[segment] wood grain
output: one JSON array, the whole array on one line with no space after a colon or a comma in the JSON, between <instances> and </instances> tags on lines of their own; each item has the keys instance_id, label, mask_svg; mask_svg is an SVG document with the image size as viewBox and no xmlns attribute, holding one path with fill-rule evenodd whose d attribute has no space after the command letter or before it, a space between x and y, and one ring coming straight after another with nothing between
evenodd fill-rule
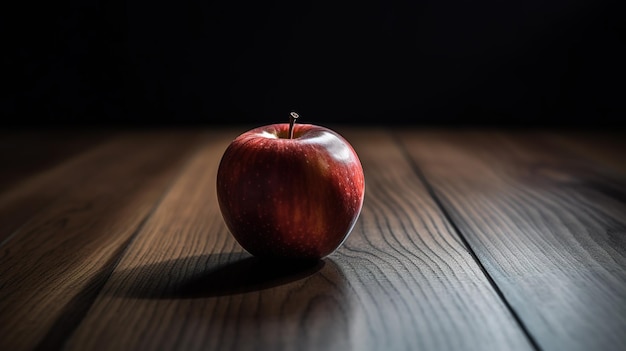
<instances>
[{"instance_id":1,"label":"wood grain","mask_svg":"<svg viewBox=\"0 0 626 351\"><path fill-rule=\"evenodd\" d=\"M0 194L21 181L45 170L51 168L76 155L85 152L109 137L112 132L104 130L43 130L37 131L17 130L15 131L0 131Z\"/></svg>"},{"instance_id":2,"label":"wood grain","mask_svg":"<svg viewBox=\"0 0 626 351\"><path fill-rule=\"evenodd\" d=\"M108 143L97 145L99 140L105 136L97 133L87 140L82 137L73 136L68 134L62 143L57 140L65 135L64 133L51 135L41 132L31 134L24 132L24 134L10 135L2 142L3 148L3 169L1 177L5 186L4 191L0 192L0 245L31 217L40 210L50 204L75 184L97 173L101 164L117 156L121 148L129 146L119 141L125 138L115 139ZM41 151L39 156L33 156L39 148L46 149ZM21 147L23 143L30 145ZM130 141L127 135L125 140ZM92 146L89 140L94 141Z\"/></svg>"},{"instance_id":3,"label":"wood grain","mask_svg":"<svg viewBox=\"0 0 626 351\"><path fill-rule=\"evenodd\" d=\"M524 324L542 350L623 350L626 342L626 204L623 198L605 190L603 180L610 178L624 186L625 179L605 175L606 168L587 157L556 148L549 140L515 133L456 132L404 132L400 134L403 144L423 173L442 205Z\"/></svg>"},{"instance_id":4,"label":"wood grain","mask_svg":"<svg viewBox=\"0 0 626 351\"><path fill-rule=\"evenodd\" d=\"M118 258L159 199L200 137L197 133L180 133L146 132L123 136L22 184L11 196L3 198L3 208L26 208L27 200L36 201L40 195L48 199L62 191L61 196L44 209L37 212L9 241L5 241L0 256L0 350L55 349L80 320L111 272ZM63 187L49 192L47 187L58 183L63 183Z\"/></svg>"},{"instance_id":5,"label":"wood grain","mask_svg":"<svg viewBox=\"0 0 626 351\"><path fill-rule=\"evenodd\" d=\"M134 147L138 136L134 134L123 133L96 147L90 148L83 152L77 151L75 156L69 158L63 162L49 168L44 168L10 187L0 195L0 241L0 245L12 235L34 215L51 204L77 184L85 181L99 174L104 165L115 165L115 159L128 150ZM139 135L139 139L143 138Z\"/></svg>"},{"instance_id":6,"label":"wood grain","mask_svg":"<svg viewBox=\"0 0 626 351\"><path fill-rule=\"evenodd\" d=\"M605 131L592 133L578 131L580 132L548 132L540 133L542 138L550 142L554 143L556 147L563 148L570 151L578 157L587 159L602 168L602 174L609 176L616 172L616 177L623 177L626 173L626 132L620 131L611 132Z\"/></svg>"},{"instance_id":7,"label":"wood grain","mask_svg":"<svg viewBox=\"0 0 626 351\"><path fill-rule=\"evenodd\" d=\"M382 132L355 132L347 135L359 153L365 168L367 188L364 211L355 229L344 246L325 260L309 266L275 264L257 261L242 250L226 230L217 206L215 191L215 177L219 159L230 138L210 141L193 159L131 244L92 307L66 345L67 350L214 350L222 349L254 350L453 350L529 350L531 345L476 263L439 212L404 157L389 136Z\"/></svg>"}]
</instances>

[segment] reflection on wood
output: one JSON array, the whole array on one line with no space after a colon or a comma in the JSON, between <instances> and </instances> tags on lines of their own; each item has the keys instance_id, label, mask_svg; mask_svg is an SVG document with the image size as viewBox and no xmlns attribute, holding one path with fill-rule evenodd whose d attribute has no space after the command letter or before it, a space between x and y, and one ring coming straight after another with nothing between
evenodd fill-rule
<instances>
[{"instance_id":1,"label":"reflection on wood","mask_svg":"<svg viewBox=\"0 0 626 351\"><path fill-rule=\"evenodd\" d=\"M475 263L443 220L396 146L386 133L358 133L349 137L361 156L369 183L363 216L343 248L314 267L286 267L276 271L271 264L263 265L245 254L226 231L215 200L214 180L218 159L225 147L207 146L180 178L130 247L93 307L68 344L70 349L238 349L366 350L395 349L530 349L528 342Z\"/></svg>"},{"instance_id":2,"label":"reflection on wood","mask_svg":"<svg viewBox=\"0 0 626 351\"><path fill-rule=\"evenodd\" d=\"M451 133L450 132L402 133L403 142L414 161L420 167L453 221L510 303L541 348L547 350L611 350L623 348L626 342L626 246L623 238L626 231L626 204L619 192L606 191L609 179L623 189L626 179L603 173L602 168L591 160L557 148L551 143L533 135L472 132Z\"/></svg>"},{"instance_id":3,"label":"reflection on wood","mask_svg":"<svg viewBox=\"0 0 626 351\"><path fill-rule=\"evenodd\" d=\"M215 179L220 157L237 132L224 129L209 131L129 131L104 134L101 139L58 142L32 165L22 163L18 155L0 155L15 167L0 175L0 241L0 350L216 350L225 349L248 350L569 350L622 349L626 342L626 179L622 138L590 133L560 135L552 132L438 131L406 130L395 134L375 129L337 128L357 150L366 172L366 195L363 211L350 237L340 249L324 260L306 264L261 261L244 252L227 231L217 205ZM34 131L31 137L0 140L2 150L42 136Z\"/></svg>"}]
</instances>

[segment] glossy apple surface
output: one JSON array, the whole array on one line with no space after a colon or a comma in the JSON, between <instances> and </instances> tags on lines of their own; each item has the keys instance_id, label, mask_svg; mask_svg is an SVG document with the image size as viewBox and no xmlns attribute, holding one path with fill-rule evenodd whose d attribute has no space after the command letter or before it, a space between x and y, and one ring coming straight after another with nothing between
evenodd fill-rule
<instances>
[{"instance_id":1,"label":"glossy apple surface","mask_svg":"<svg viewBox=\"0 0 626 351\"><path fill-rule=\"evenodd\" d=\"M217 176L217 193L220 209L229 230L244 249L258 257L294 259L318 259L327 256L339 247L350 233L361 211L365 188L363 171L359 158L349 143L338 134L326 128L307 124L297 124L293 130L293 138L289 139L289 124L275 124L254 129L239 136L227 148L220 163Z\"/></svg>"}]
</instances>

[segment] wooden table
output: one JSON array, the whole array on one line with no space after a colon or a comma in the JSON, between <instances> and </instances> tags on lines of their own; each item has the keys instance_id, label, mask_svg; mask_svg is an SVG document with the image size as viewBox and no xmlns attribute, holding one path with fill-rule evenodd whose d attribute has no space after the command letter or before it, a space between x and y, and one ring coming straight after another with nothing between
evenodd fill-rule
<instances>
[{"instance_id":1,"label":"wooden table","mask_svg":"<svg viewBox=\"0 0 626 351\"><path fill-rule=\"evenodd\" d=\"M243 129L4 132L0 132L0 350L496 350L626 350L626 138L621 133L585 132L352 128L336 126L336 130L350 140L362 160L366 177L366 195L363 211L348 241L330 257L309 267L276 266L250 257L227 232L217 205L215 191L216 168L225 147Z\"/></svg>"}]
</instances>

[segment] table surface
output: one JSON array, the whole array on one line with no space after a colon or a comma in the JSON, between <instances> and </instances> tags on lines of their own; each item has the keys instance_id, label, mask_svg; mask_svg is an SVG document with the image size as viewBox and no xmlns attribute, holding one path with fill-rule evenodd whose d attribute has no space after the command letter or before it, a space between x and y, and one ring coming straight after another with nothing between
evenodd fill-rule
<instances>
[{"instance_id":1,"label":"table surface","mask_svg":"<svg viewBox=\"0 0 626 351\"><path fill-rule=\"evenodd\" d=\"M0 350L459 350L626 350L626 138L619 132L351 128L339 126L334 128L351 142L361 159L366 177L366 195L362 213L346 244L327 258L310 266L278 265L257 260L245 252L228 233L216 203L215 180L219 160L229 142L243 130L236 128L210 128L195 130L1 131L0 138Z\"/></svg>"}]
</instances>

